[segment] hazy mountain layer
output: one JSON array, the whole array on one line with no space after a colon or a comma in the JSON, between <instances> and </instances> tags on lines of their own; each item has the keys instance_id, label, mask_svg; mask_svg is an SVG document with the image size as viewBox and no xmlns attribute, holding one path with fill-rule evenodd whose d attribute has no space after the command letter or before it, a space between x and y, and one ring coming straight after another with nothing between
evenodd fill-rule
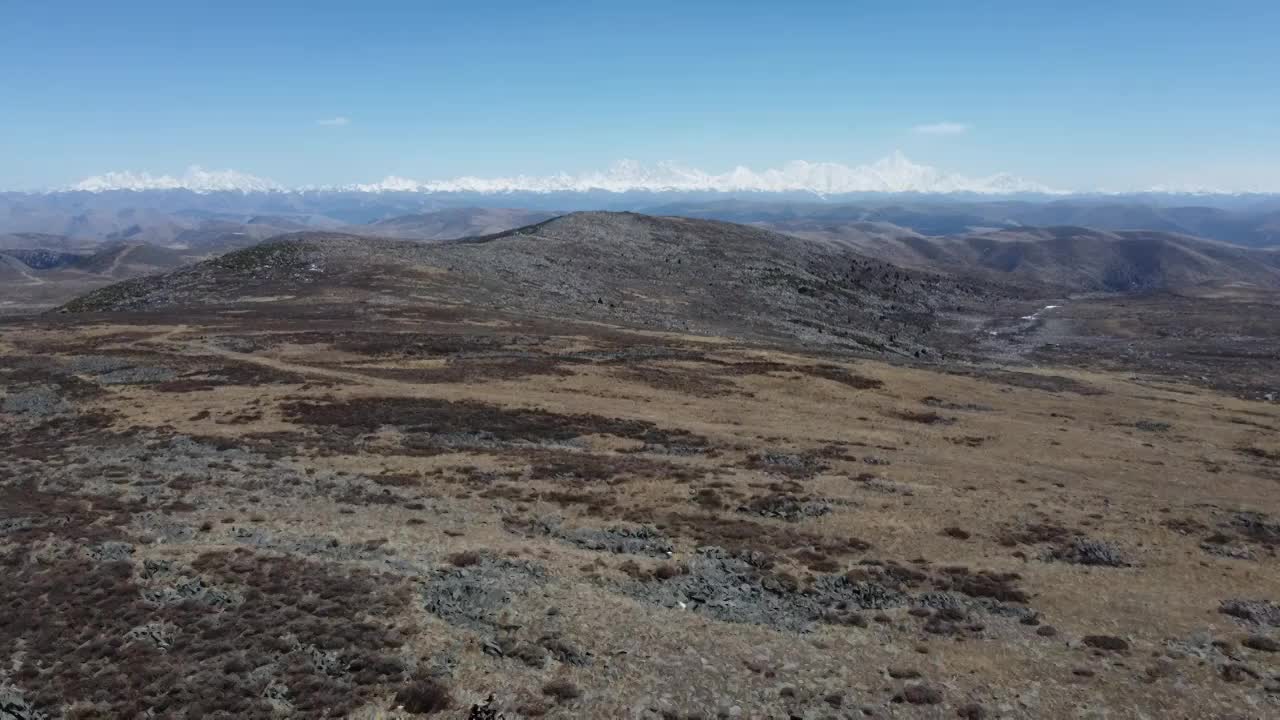
<instances>
[{"instance_id":1,"label":"hazy mountain layer","mask_svg":"<svg viewBox=\"0 0 1280 720\"><path fill-rule=\"evenodd\" d=\"M871 223L828 223L805 221L770 223L776 230L848 248L882 260L909 267L962 274L985 273L999 278L1074 291L1128 292L1155 289L1182 288L1208 283L1243 283L1268 288L1280 287L1280 252L1245 248L1166 232L1148 231L1100 231L1077 227L1028 228L936 237L923 236L906 229Z\"/></svg>"}]
</instances>

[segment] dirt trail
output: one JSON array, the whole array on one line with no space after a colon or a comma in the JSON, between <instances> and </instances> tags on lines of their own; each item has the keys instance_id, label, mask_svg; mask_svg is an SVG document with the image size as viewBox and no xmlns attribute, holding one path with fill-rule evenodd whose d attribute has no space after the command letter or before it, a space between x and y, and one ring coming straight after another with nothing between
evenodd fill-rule
<instances>
[{"instance_id":1,"label":"dirt trail","mask_svg":"<svg viewBox=\"0 0 1280 720\"><path fill-rule=\"evenodd\" d=\"M46 281L31 274L30 269L23 263L14 259L5 257L5 260L22 276L28 280L30 285L45 285Z\"/></svg>"},{"instance_id":2,"label":"dirt trail","mask_svg":"<svg viewBox=\"0 0 1280 720\"><path fill-rule=\"evenodd\" d=\"M209 344L199 344L200 349L227 358L255 364L284 372L289 372L339 380L352 384L374 386L394 386L402 389L410 387L421 388L419 384L383 378L375 378L359 373L319 367L229 350Z\"/></svg>"},{"instance_id":3,"label":"dirt trail","mask_svg":"<svg viewBox=\"0 0 1280 720\"><path fill-rule=\"evenodd\" d=\"M127 247L115 257L110 267L105 270L102 274L106 276L114 276L115 271L117 270L122 261L132 254L140 246L132 245Z\"/></svg>"}]
</instances>

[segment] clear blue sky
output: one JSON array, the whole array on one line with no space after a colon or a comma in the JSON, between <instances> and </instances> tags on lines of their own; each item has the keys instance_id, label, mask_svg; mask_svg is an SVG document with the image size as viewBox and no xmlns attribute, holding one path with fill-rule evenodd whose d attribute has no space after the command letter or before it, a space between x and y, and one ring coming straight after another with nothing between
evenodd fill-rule
<instances>
[{"instance_id":1,"label":"clear blue sky","mask_svg":"<svg viewBox=\"0 0 1280 720\"><path fill-rule=\"evenodd\" d=\"M900 149L914 160L971 175L1007 171L1061 187L1122 187L1166 182L1280 186L1280 1L1254 1L900 2L483 2L105 2L8 0L0 15L0 188L44 188L114 169L177 173L190 164L234 169L293 184L371 181L393 174L417 178L590 170L623 158L675 161L719 172L739 163L763 168L796 159L860 164ZM912 128L945 122L969 126L964 133L926 134Z\"/></svg>"}]
</instances>

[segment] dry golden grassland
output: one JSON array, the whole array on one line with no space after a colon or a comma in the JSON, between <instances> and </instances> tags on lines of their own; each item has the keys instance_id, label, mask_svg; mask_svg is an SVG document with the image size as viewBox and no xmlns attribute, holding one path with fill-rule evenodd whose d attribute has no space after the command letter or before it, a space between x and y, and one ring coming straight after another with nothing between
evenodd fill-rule
<instances>
[{"instance_id":1,"label":"dry golden grassland","mask_svg":"<svg viewBox=\"0 0 1280 720\"><path fill-rule=\"evenodd\" d=\"M1263 718L1280 715L1280 493L1280 409L1172 381L1138 381L1129 373L1046 367L948 369L814 356L726 340L515 320L389 319L346 331L224 317L114 324L17 322L0 329L0 401L9 439L0 458L1 647L9 647L0 685L49 716L127 717L152 707L162 717L403 717L413 710L449 717L765 717Z\"/></svg>"}]
</instances>

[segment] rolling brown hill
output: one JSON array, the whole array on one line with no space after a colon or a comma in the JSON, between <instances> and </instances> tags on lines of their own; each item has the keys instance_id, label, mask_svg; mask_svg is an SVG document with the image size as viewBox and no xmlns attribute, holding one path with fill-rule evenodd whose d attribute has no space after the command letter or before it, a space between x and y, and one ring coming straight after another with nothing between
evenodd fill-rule
<instances>
[{"instance_id":1,"label":"rolling brown hill","mask_svg":"<svg viewBox=\"0 0 1280 720\"><path fill-rule=\"evenodd\" d=\"M1001 286L901 268L823 243L806 241L758 228L713 221L596 212L572 214L504 233L432 244L324 233L297 233L161 276L144 278L101 289L66 305L68 311L140 310L229 304L271 297L279 302L474 305L522 314L603 321L634 327L737 336L786 338L814 344L906 354L927 354L944 344L945 314L961 308L985 307L1010 297Z\"/></svg>"}]
</instances>

